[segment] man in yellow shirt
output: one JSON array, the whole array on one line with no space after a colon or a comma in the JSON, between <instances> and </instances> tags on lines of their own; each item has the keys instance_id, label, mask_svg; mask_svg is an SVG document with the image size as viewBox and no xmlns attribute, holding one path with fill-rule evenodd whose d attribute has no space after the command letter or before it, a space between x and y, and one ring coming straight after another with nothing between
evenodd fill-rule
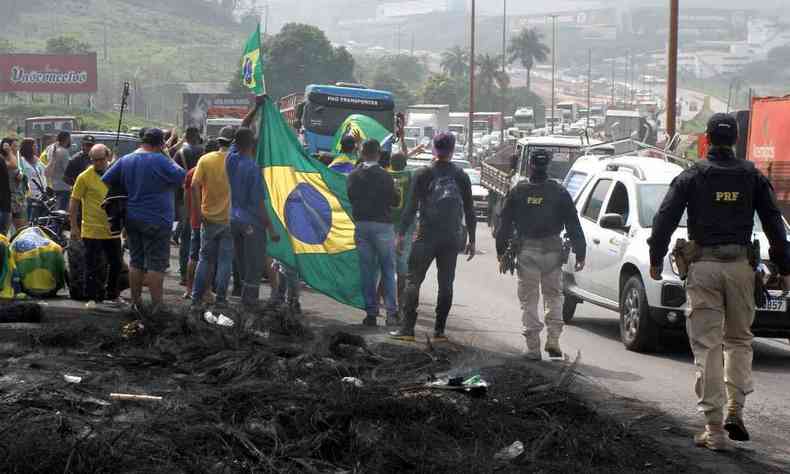
<instances>
[{"instance_id":1,"label":"man in yellow shirt","mask_svg":"<svg viewBox=\"0 0 790 474\"><path fill-rule=\"evenodd\" d=\"M122 269L123 261L122 246L120 236L113 237L107 215L101 206L106 196L108 189L101 179L111 160L113 154L105 145L97 144L90 149L89 156L92 165L78 176L73 187L70 202L69 211L71 222L71 241L83 241L85 248L86 291L88 300L86 308L91 309L106 298L111 304L122 305L126 303L120 298L118 288L118 278ZM103 254L108 264L107 282L96 281L100 272L100 254ZM82 220L78 222L81 211Z\"/></svg>"},{"instance_id":2,"label":"man in yellow shirt","mask_svg":"<svg viewBox=\"0 0 790 474\"><path fill-rule=\"evenodd\" d=\"M194 307L200 308L205 291L211 287L212 277L216 294L216 304L220 306L227 304L227 293L232 270L233 254L233 241L230 225L230 191L226 168L226 156L234 136L234 129L226 127L221 130L218 140L221 150L201 156L198 162L192 180L192 193L200 203L201 225L201 248L194 281L192 299Z\"/></svg>"}]
</instances>

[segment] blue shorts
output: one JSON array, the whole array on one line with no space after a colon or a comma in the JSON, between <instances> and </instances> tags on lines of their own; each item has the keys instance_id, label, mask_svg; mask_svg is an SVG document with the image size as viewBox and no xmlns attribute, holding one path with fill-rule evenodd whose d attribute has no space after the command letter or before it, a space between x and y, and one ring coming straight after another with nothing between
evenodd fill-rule
<instances>
[{"instance_id":1,"label":"blue shorts","mask_svg":"<svg viewBox=\"0 0 790 474\"><path fill-rule=\"evenodd\" d=\"M130 266L138 270L163 273L168 269L170 258L170 240L172 231L169 226L161 226L128 219L126 226L130 256Z\"/></svg>"},{"instance_id":2,"label":"blue shorts","mask_svg":"<svg viewBox=\"0 0 790 474\"><path fill-rule=\"evenodd\" d=\"M189 259L197 264L199 258L201 246L201 230L193 228L191 233L190 242Z\"/></svg>"}]
</instances>

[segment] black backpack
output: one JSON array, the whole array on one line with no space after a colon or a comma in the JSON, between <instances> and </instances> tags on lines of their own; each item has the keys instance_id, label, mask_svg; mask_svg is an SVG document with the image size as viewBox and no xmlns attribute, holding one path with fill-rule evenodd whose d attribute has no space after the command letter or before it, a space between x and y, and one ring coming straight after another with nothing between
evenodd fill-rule
<instances>
[{"instance_id":1,"label":"black backpack","mask_svg":"<svg viewBox=\"0 0 790 474\"><path fill-rule=\"evenodd\" d=\"M453 238L461 247L465 242L463 222L464 218L464 206L462 194L454 171L443 176L434 176L428 187L428 194L425 202L426 208L422 211L425 215L425 224L433 231Z\"/></svg>"}]
</instances>

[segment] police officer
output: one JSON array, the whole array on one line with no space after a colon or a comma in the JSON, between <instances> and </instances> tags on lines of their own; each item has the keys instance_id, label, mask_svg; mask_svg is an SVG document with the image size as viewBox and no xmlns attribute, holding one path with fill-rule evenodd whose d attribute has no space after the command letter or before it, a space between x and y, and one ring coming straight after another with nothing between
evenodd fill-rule
<instances>
[{"instance_id":1,"label":"police officer","mask_svg":"<svg viewBox=\"0 0 790 474\"><path fill-rule=\"evenodd\" d=\"M746 442L750 437L743 422L743 409L746 396L752 392L752 324L755 312L754 285L755 273L748 261L755 213L759 216L770 245L771 260L778 266L784 289L790 288L790 255L784 223L771 185L765 176L749 161L736 159L733 149L738 137L737 122L728 114L714 114L707 126L707 134L711 147L706 160L697 163L674 180L654 220L650 244L651 278L660 280L669 243L684 211L688 210L688 233L697 250L691 260L687 280L687 291L690 310L686 324L697 372L696 390L699 410L705 414L706 430L695 436L695 445L715 450L727 449L729 442L727 438ZM727 405L727 416L724 420L724 401Z\"/></svg>"},{"instance_id":2,"label":"police officer","mask_svg":"<svg viewBox=\"0 0 790 474\"><path fill-rule=\"evenodd\" d=\"M526 357L531 360L541 360L540 335L543 328L538 312L540 289L549 312L545 316L548 336L545 349L551 358L562 357L559 339L563 328L561 274L563 244L560 235L564 228L571 241L576 258L576 271L583 270L586 253L586 242L573 201L568 191L555 181L548 179L548 168L552 158L546 150L535 150L529 157L529 180L520 182L506 197L501 217L501 224L496 233L496 245L498 257L501 262L512 238L521 247L518 256L518 293L523 313L522 317L524 334L526 341Z\"/></svg>"}]
</instances>

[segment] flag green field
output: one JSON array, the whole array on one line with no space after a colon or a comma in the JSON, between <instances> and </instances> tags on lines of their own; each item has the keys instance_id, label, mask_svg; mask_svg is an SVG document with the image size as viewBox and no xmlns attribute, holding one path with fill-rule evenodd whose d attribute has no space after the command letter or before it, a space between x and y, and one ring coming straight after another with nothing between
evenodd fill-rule
<instances>
[{"instance_id":1,"label":"flag green field","mask_svg":"<svg viewBox=\"0 0 790 474\"><path fill-rule=\"evenodd\" d=\"M242 73L241 81L250 91L256 95L265 93L265 86L263 72L263 66L261 54L260 25L258 25L255 31L250 37L245 45L245 49L241 61L242 68L241 69Z\"/></svg>"},{"instance_id":2,"label":"flag green field","mask_svg":"<svg viewBox=\"0 0 790 474\"><path fill-rule=\"evenodd\" d=\"M267 99L262 107L257 160L261 166L266 187L267 210L275 228L281 237L279 242L268 241L268 252L270 256L297 270L304 281L314 289L344 304L364 309L360 280L359 262L354 238L355 228L351 215L351 205L347 195L345 176L330 169L308 155L271 100Z\"/></svg>"}]
</instances>

